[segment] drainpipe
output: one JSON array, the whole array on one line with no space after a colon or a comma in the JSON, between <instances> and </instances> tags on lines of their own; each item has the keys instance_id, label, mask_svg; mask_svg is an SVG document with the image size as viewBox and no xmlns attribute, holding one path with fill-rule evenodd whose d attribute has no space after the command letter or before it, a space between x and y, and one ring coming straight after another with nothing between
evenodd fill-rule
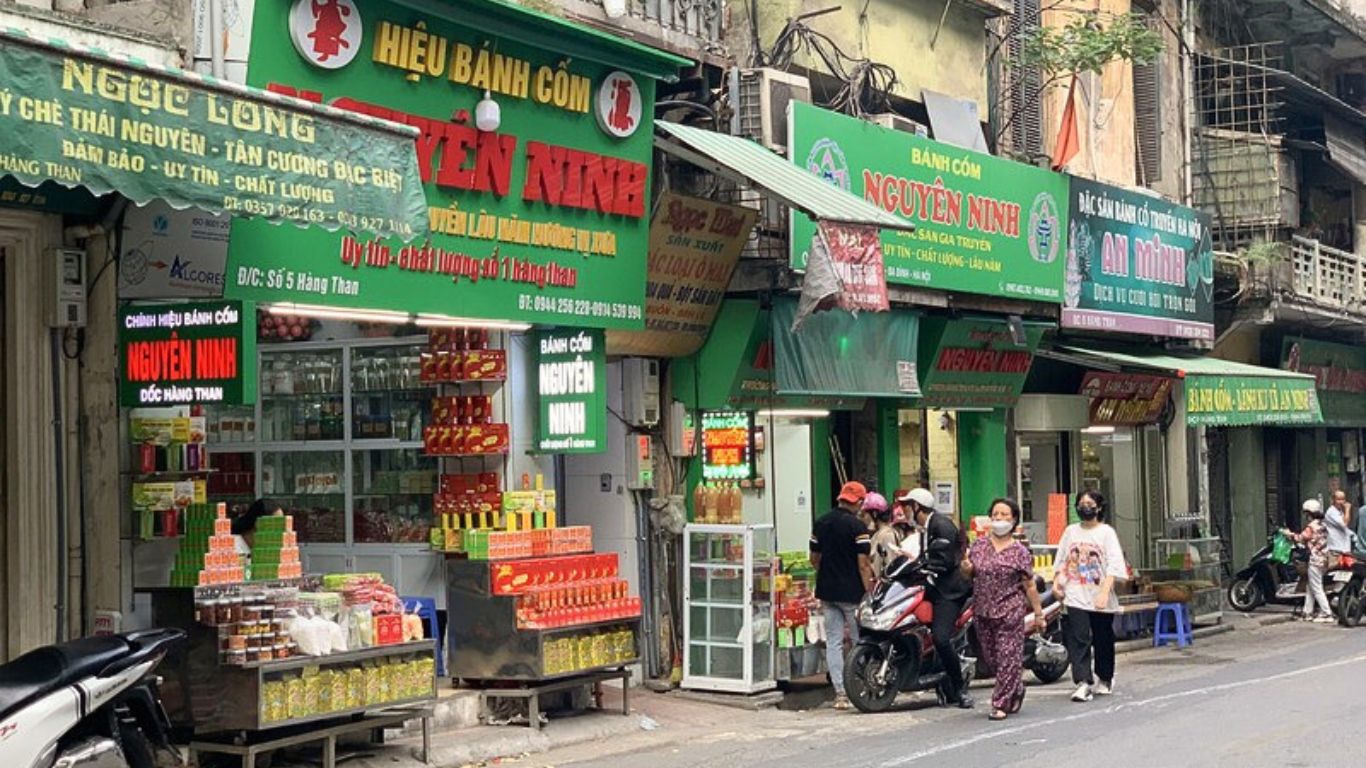
<instances>
[{"instance_id":1,"label":"drainpipe","mask_svg":"<svg viewBox=\"0 0 1366 768\"><path fill-rule=\"evenodd\" d=\"M1193 204L1193 150L1194 114L1193 104L1194 94L1193 81L1194 25L1191 16L1191 0L1182 0L1181 22L1182 44L1183 100L1183 118L1184 122L1183 141L1183 203L1188 206Z\"/></svg>"},{"instance_id":2,"label":"drainpipe","mask_svg":"<svg viewBox=\"0 0 1366 768\"><path fill-rule=\"evenodd\" d=\"M224 17L223 0L209 0L211 47L211 73L213 77L221 80L226 78L224 27Z\"/></svg>"}]
</instances>

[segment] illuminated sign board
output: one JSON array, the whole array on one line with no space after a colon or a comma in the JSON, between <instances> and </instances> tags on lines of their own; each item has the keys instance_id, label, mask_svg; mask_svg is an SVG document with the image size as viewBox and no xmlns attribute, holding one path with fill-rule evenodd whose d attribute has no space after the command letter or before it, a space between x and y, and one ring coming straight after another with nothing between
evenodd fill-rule
<instances>
[{"instance_id":1,"label":"illuminated sign board","mask_svg":"<svg viewBox=\"0 0 1366 768\"><path fill-rule=\"evenodd\" d=\"M153 407L204 404L248 404L256 399L256 321L254 305L237 301L209 301L203 302L129 306L120 310L118 331L120 360L120 405L132 407Z\"/></svg>"},{"instance_id":2,"label":"illuminated sign board","mask_svg":"<svg viewBox=\"0 0 1366 768\"><path fill-rule=\"evenodd\" d=\"M600 330L568 330L540 331L536 336L539 417L537 427L536 447L538 451L558 453L596 453L606 450L606 358L604 333Z\"/></svg>"},{"instance_id":3,"label":"illuminated sign board","mask_svg":"<svg viewBox=\"0 0 1366 768\"><path fill-rule=\"evenodd\" d=\"M704 480L748 480L754 478L754 435L750 415L742 412L707 412L702 417L703 475Z\"/></svg>"}]
</instances>

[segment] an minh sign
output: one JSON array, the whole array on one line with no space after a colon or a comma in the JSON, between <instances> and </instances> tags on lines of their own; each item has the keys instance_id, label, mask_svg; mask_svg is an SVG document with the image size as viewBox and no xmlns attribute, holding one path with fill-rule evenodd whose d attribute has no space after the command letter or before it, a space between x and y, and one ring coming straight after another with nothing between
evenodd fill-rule
<instances>
[{"instance_id":1,"label":"an minh sign","mask_svg":"<svg viewBox=\"0 0 1366 768\"><path fill-rule=\"evenodd\" d=\"M254 307L235 301L220 301L124 307L119 315L120 404L132 407L159 407L208 403L241 404L254 402L256 388L255 359L256 324Z\"/></svg>"},{"instance_id":2,"label":"an minh sign","mask_svg":"<svg viewBox=\"0 0 1366 768\"><path fill-rule=\"evenodd\" d=\"M535 336L538 359L537 374L539 405L536 447L538 451L558 453L594 453L606 450L605 424L606 410L606 359L604 333L600 330L558 330L540 332Z\"/></svg>"}]
</instances>

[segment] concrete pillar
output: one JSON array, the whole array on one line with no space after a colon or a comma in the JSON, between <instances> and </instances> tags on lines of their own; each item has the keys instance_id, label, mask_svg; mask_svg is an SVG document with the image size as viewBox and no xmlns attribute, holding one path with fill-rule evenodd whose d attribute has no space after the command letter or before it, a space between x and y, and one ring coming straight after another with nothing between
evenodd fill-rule
<instances>
[{"instance_id":1,"label":"concrete pillar","mask_svg":"<svg viewBox=\"0 0 1366 768\"><path fill-rule=\"evenodd\" d=\"M1236 568L1249 561L1254 553L1264 544L1268 534L1267 527L1265 464L1263 430L1259 428L1246 427L1229 430L1230 503L1232 511L1232 552L1227 553Z\"/></svg>"},{"instance_id":2,"label":"concrete pillar","mask_svg":"<svg viewBox=\"0 0 1366 768\"><path fill-rule=\"evenodd\" d=\"M84 521L73 527L81 532L87 577L82 586L87 612L83 619L89 621L95 610L118 610L126 615L132 610L131 577L125 586L120 540L131 537L131 516L122 515L120 472L128 451L123 448L117 392L118 370L117 343L117 265L103 269L113 247L109 237L102 234L86 243L88 275L101 275L92 286L87 309L88 320L78 382L82 407L77 424L84 459L75 465L82 472Z\"/></svg>"}]
</instances>

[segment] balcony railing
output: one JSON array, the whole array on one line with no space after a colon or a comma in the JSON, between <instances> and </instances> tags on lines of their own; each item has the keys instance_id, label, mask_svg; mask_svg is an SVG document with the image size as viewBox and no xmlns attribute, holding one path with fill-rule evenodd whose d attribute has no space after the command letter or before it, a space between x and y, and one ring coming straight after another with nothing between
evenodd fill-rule
<instances>
[{"instance_id":1,"label":"balcony railing","mask_svg":"<svg viewBox=\"0 0 1366 768\"><path fill-rule=\"evenodd\" d=\"M618 27L629 36L692 56L704 53L719 55L724 53L724 0L625 0L626 16L619 18L607 18L602 0L552 0L574 16L597 24Z\"/></svg>"},{"instance_id":2,"label":"balcony railing","mask_svg":"<svg viewBox=\"0 0 1366 768\"><path fill-rule=\"evenodd\" d=\"M1293 235L1290 245L1294 292L1299 298L1320 306L1366 315L1366 260L1362 256L1325 245L1316 240Z\"/></svg>"}]
</instances>

